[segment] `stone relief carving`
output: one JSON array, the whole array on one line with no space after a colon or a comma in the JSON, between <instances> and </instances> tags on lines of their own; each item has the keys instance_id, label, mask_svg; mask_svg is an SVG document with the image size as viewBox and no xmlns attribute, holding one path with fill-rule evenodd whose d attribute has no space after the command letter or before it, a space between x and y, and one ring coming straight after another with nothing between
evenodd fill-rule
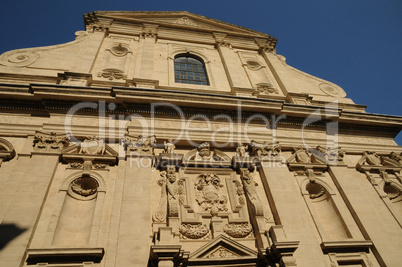
<instances>
[{"instance_id":1,"label":"stone relief carving","mask_svg":"<svg viewBox=\"0 0 402 267\"><path fill-rule=\"evenodd\" d=\"M80 149L78 153L80 154L99 155L103 155L105 152L105 144L104 140L96 136L91 136L93 137L87 137L84 141L80 143Z\"/></svg>"},{"instance_id":2,"label":"stone relief carving","mask_svg":"<svg viewBox=\"0 0 402 267\"><path fill-rule=\"evenodd\" d=\"M216 44L223 47L228 47L230 48L231 46L229 42L227 42L226 38L227 34L222 33L218 33L214 32L213 34L215 39Z\"/></svg>"},{"instance_id":3,"label":"stone relief carving","mask_svg":"<svg viewBox=\"0 0 402 267\"><path fill-rule=\"evenodd\" d=\"M192 239L200 239L207 236L209 234L209 230L206 225L202 224L183 224L179 227L179 231L182 236L182 237Z\"/></svg>"},{"instance_id":4,"label":"stone relief carving","mask_svg":"<svg viewBox=\"0 0 402 267\"><path fill-rule=\"evenodd\" d=\"M156 138L155 136L145 137L141 135L137 136L138 137L127 135L126 135L124 142L126 146L127 152L134 152L142 154L152 154L154 153L154 149L156 146Z\"/></svg>"},{"instance_id":5,"label":"stone relief carving","mask_svg":"<svg viewBox=\"0 0 402 267\"><path fill-rule=\"evenodd\" d=\"M82 196L86 197L92 195L96 193L99 186L97 181L93 178L89 177L81 177L76 179L71 183L71 187L72 191Z\"/></svg>"},{"instance_id":6,"label":"stone relief carving","mask_svg":"<svg viewBox=\"0 0 402 267\"><path fill-rule=\"evenodd\" d=\"M187 17L182 17L178 19L173 23L177 24L191 26L197 26L197 25L194 21Z\"/></svg>"},{"instance_id":7,"label":"stone relief carving","mask_svg":"<svg viewBox=\"0 0 402 267\"><path fill-rule=\"evenodd\" d=\"M164 141L164 153L173 154L176 147L172 140L173 139L168 139L168 142Z\"/></svg>"},{"instance_id":8,"label":"stone relief carving","mask_svg":"<svg viewBox=\"0 0 402 267\"><path fill-rule=\"evenodd\" d=\"M251 155L259 158L267 156L275 158L279 157L281 152L281 148L279 144L269 144L266 140L262 143L257 142L253 140L250 143L251 151Z\"/></svg>"},{"instance_id":9,"label":"stone relief carving","mask_svg":"<svg viewBox=\"0 0 402 267\"><path fill-rule=\"evenodd\" d=\"M158 180L158 184L161 188L161 195L158 207L156 211L154 212L153 217L152 216L154 222L165 222L166 220L167 214L166 209L167 211L167 203L166 182L166 172L164 171L160 174L162 178Z\"/></svg>"},{"instance_id":10,"label":"stone relief carving","mask_svg":"<svg viewBox=\"0 0 402 267\"><path fill-rule=\"evenodd\" d=\"M9 54L5 54L6 56L4 61L2 57L0 60L0 65L8 66L13 67L26 67L34 63L40 57L37 53L30 51L18 51L20 52L16 52Z\"/></svg>"},{"instance_id":11,"label":"stone relief carving","mask_svg":"<svg viewBox=\"0 0 402 267\"><path fill-rule=\"evenodd\" d=\"M212 173L204 173L197 178L195 182L195 195L196 201L199 205L204 211L209 211L212 216L217 216L219 212L228 210L227 205L227 198L225 194L224 195L224 190L220 190L223 186L219 177Z\"/></svg>"},{"instance_id":12,"label":"stone relief carving","mask_svg":"<svg viewBox=\"0 0 402 267\"><path fill-rule=\"evenodd\" d=\"M247 151L249 147L247 146L249 145L241 145L236 148L236 156L241 157L249 157L249 155Z\"/></svg>"},{"instance_id":13,"label":"stone relief carving","mask_svg":"<svg viewBox=\"0 0 402 267\"><path fill-rule=\"evenodd\" d=\"M230 236L236 238L243 238L248 236L252 231L252 226L247 223L229 223L231 224L226 224L224 228L224 232Z\"/></svg>"},{"instance_id":14,"label":"stone relief carving","mask_svg":"<svg viewBox=\"0 0 402 267\"><path fill-rule=\"evenodd\" d=\"M270 83L260 83L256 84L256 90L258 93L269 94L274 93L278 94L278 92L274 86Z\"/></svg>"},{"instance_id":15,"label":"stone relief carving","mask_svg":"<svg viewBox=\"0 0 402 267\"><path fill-rule=\"evenodd\" d=\"M184 202L184 198L183 196L184 192L183 181L179 180L180 181L177 180L175 166L168 166L167 169L166 177L167 181L166 183L168 195L168 216L171 217L178 217L179 215L179 211L178 204L183 204Z\"/></svg>"},{"instance_id":16,"label":"stone relief carving","mask_svg":"<svg viewBox=\"0 0 402 267\"><path fill-rule=\"evenodd\" d=\"M143 28L141 33L141 37L147 37L156 38L158 33L158 25L152 24L143 24Z\"/></svg>"},{"instance_id":17,"label":"stone relief carving","mask_svg":"<svg viewBox=\"0 0 402 267\"><path fill-rule=\"evenodd\" d=\"M243 183L244 189L247 194L248 197L253 206L255 214L255 216L264 216L264 210L260 200L257 194L256 187L258 184L254 181L253 174L247 169L241 169L241 179Z\"/></svg>"},{"instance_id":18,"label":"stone relief carving","mask_svg":"<svg viewBox=\"0 0 402 267\"><path fill-rule=\"evenodd\" d=\"M311 155L311 160L313 163L330 164L336 164L342 162L345 155L345 151L337 147L331 148L333 147L329 147L325 148L321 146L318 146L314 149L310 149Z\"/></svg>"},{"instance_id":19,"label":"stone relief carving","mask_svg":"<svg viewBox=\"0 0 402 267\"><path fill-rule=\"evenodd\" d=\"M228 258L239 257L241 256L223 247L220 247L208 255L207 256L206 258Z\"/></svg>"},{"instance_id":20,"label":"stone relief carving","mask_svg":"<svg viewBox=\"0 0 402 267\"><path fill-rule=\"evenodd\" d=\"M34 150L37 151L43 151L52 152L50 151L58 152L69 145L70 141L67 135L57 135L56 133L52 132L48 134L48 133L41 132L37 131L34 137Z\"/></svg>"},{"instance_id":21,"label":"stone relief carving","mask_svg":"<svg viewBox=\"0 0 402 267\"><path fill-rule=\"evenodd\" d=\"M196 148L185 154L184 159L186 161L197 161L202 163L202 164L206 163L211 164L213 164L221 162L228 162L229 165L231 161L231 159L226 154L221 151L217 149L211 148L209 142L205 142L201 144Z\"/></svg>"},{"instance_id":22,"label":"stone relief carving","mask_svg":"<svg viewBox=\"0 0 402 267\"><path fill-rule=\"evenodd\" d=\"M183 204L185 200L184 197L185 192L183 182L182 180L177 180L175 166L167 166L167 170L160 173L161 179L159 179L158 183L161 187L161 196L158 207L156 211L153 216L153 220L156 222L165 222L166 216L171 217L179 217L179 204Z\"/></svg>"},{"instance_id":23,"label":"stone relief carving","mask_svg":"<svg viewBox=\"0 0 402 267\"><path fill-rule=\"evenodd\" d=\"M210 144L206 142L204 142L198 147L197 152L195 156L195 160L203 160L214 161L214 151L211 151L210 146Z\"/></svg>"},{"instance_id":24,"label":"stone relief carving","mask_svg":"<svg viewBox=\"0 0 402 267\"><path fill-rule=\"evenodd\" d=\"M303 147L296 147L298 148L294 148L294 151L291 157L287 160L288 162L307 163L311 163L311 156L307 149Z\"/></svg>"},{"instance_id":25,"label":"stone relief carving","mask_svg":"<svg viewBox=\"0 0 402 267\"><path fill-rule=\"evenodd\" d=\"M111 80L117 79L116 80L122 79L126 79L127 77L124 71L116 69L110 68L106 69L105 69L98 73L98 77L102 77Z\"/></svg>"},{"instance_id":26,"label":"stone relief carving","mask_svg":"<svg viewBox=\"0 0 402 267\"><path fill-rule=\"evenodd\" d=\"M108 78L106 79L113 80L126 79L126 75L125 72L128 66L127 65L129 61L129 54L131 54L131 50L129 48L127 44L119 43L113 45L105 50L105 54L103 58L103 64L102 71L98 72L98 77Z\"/></svg>"},{"instance_id":27,"label":"stone relief carving","mask_svg":"<svg viewBox=\"0 0 402 267\"><path fill-rule=\"evenodd\" d=\"M346 94L342 89L338 87L332 86L326 83L321 83L319 86L319 87L325 94L336 97L345 97L346 95Z\"/></svg>"}]
</instances>

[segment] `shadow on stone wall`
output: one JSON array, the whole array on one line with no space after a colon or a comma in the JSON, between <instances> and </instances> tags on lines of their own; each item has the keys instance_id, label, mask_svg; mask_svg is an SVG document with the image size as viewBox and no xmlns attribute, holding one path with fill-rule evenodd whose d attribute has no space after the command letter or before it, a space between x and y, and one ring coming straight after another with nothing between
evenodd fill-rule
<instances>
[{"instance_id":1,"label":"shadow on stone wall","mask_svg":"<svg viewBox=\"0 0 402 267\"><path fill-rule=\"evenodd\" d=\"M13 224L1 224L0 227L0 250L1 250L12 240L28 229L19 228L17 225Z\"/></svg>"}]
</instances>

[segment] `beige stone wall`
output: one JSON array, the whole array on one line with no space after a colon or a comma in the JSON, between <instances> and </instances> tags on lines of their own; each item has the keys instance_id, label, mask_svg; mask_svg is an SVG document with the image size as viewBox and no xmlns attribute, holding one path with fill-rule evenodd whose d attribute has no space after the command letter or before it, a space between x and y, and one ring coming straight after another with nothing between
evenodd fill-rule
<instances>
[{"instance_id":1,"label":"beige stone wall","mask_svg":"<svg viewBox=\"0 0 402 267\"><path fill-rule=\"evenodd\" d=\"M0 225L0 266L81 266L125 267L130 266L203 266L207 263L217 266L328 266L399 266L399 250L402 244L402 158L402 149L392 140L402 127L401 117L366 114L363 106L355 105L339 86L302 72L287 65L284 57L275 53L275 41L271 36L186 12L99 12L85 15L86 31L78 31L76 41L57 46L9 51L0 56ZM204 61L210 85L194 85L174 82L174 56L189 52Z\"/></svg>"}]
</instances>

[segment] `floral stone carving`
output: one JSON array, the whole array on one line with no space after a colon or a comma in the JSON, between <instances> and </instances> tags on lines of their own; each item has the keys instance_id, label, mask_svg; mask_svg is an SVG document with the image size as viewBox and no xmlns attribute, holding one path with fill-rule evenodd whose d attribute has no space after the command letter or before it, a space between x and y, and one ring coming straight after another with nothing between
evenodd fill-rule
<instances>
[{"instance_id":1,"label":"floral stone carving","mask_svg":"<svg viewBox=\"0 0 402 267\"><path fill-rule=\"evenodd\" d=\"M209 229L205 226L207 225L198 224L192 225L194 224L183 224L179 227L179 231L182 235L183 236L190 239L199 239L206 236L209 232Z\"/></svg>"},{"instance_id":2,"label":"floral stone carving","mask_svg":"<svg viewBox=\"0 0 402 267\"><path fill-rule=\"evenodd\" d=\"M252 231L252 227L247 223L243 223L237 224L232 223L230 224L226 224L224 228L224 232L230 236L236 238L243 238L248 236Z\"/></svg>"},{"instance_id":3,"label":"floral stone carving","mask_svg":"<svg viewBox=\"0 0 402 267\"><path fill-rule=\"evenodd\" d=\"M210 173L204 173L196 180L195 185L195 192L196 190L195 197L197 202L201 207L205 211L209 211L213 216L217 216L220 211L228 211L227 204L227 198L222 189L223 185L220 179L217 175Z\"/></svg>"}]
</instances>

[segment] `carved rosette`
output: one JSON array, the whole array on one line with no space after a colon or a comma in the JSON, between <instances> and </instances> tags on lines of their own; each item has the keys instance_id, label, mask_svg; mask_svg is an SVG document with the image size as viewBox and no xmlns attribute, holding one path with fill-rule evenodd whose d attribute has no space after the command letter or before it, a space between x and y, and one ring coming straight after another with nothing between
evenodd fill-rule
<instances>
[{"instance_id":1,"label":"carved rosette","mask_svg":"<svg viewBox=\"0 0 402 267\"><path fill-rule=\"evenodd\" d=\"M198 224L182 224L179 228L179 232L181 233L182 237L190 239L199 239L207 236L209 232L209 230L206 225Z\"/></svg>"},{"instance_id":2,"label":"carved rosette","mask_svg":"<svg viewBox=\"0 0 402 267\"><path fill-rule=\"evenodd\" d=\"M96 193L99 186L98 182L94 178L88 177L82 177L75 179L71 184L71 190L75 193L84 197L87 197L95 194Z\"/></svg>"},{"instance_id":3,"label":"carved rosette","mask_svg":"<svg viewBox=\"0 0 402 267\"><path fill-rule=\"evenodd\" d=\"M242 223L238 224L232 223L230 224L226 224L224 228L224 232L230 236L236 238L243 238L248 236L252 231L252 227L247 223Z\"/></svg>"}]
</instances>

